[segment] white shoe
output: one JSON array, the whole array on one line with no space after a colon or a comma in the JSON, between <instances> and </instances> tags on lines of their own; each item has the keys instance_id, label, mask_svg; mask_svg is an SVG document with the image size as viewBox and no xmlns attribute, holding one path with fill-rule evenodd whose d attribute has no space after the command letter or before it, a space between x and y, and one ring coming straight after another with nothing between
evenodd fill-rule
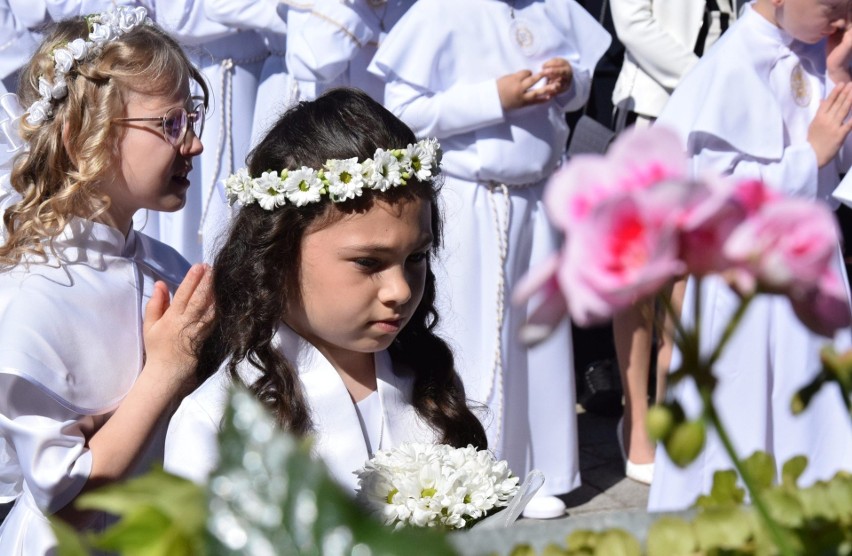
<instances>
[{"instance_id":1,"label":"white shoe","mask_svg":"<svg viewBox=\"0 0 852 556\"><path fill-rule=\"evenodd\" d=\"M557 496L537 495L529 501L522 514L524 518L539 519L550 519L564 516L566 511L566 506Z\"/></svg>"},{"instance_id":2,"label":"white shoe","mask_svg":"<svg viewBox=\"0 0 852 556\"><path fill-rule=\"evenodd\" d=\"M623 430L624 417L619 419L616 428L617 440L622 458L625 463L625 476L633 480L650 486L654 473L654 462L639 464L631 462L628 458L624 447Z\"/></svg>"}]
</instances>

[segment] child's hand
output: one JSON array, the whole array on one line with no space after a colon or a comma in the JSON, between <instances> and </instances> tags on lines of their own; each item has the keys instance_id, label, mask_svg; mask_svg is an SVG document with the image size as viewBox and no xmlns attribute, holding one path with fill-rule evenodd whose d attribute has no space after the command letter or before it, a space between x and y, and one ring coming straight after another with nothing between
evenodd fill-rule
<instances>
[{"instance_id":1,"label":"child's hand","mask_svg":"<svg viewBox=\"0 0 852 556\"><path fill-rule=\"evenodd\" d=\"M544 63L542 67L542 73L547 79L546 85L548 94L552 97L567 91L571 86L573 78L573 70L571 64L566 60L562 58L553 58Z\"/></svg>"},{"instance_id":2,"label":"child's hand","mask_svg":"<svg viewBox=\"0 0 852 556\"><path fill-rule=\"evenodd\" d=\"M549 97L544 89L546 85L533 89L530 88L545 76L541 73L534 74L528 70L521 71L503 76L497 79L497 87L501 104L504 110L511 110L547 101Z\"/></svg>"},{"instance_id":3,"label":"child's hand","mask_svg":"<svg viewBox=\"0 0 852 556\"><path fill-rule=\"evenodd\" d=\"M852 121L848 118L852 103L852 83L845 83L836 86L825 100L821 102L816 114L808 129L808 140L816 154L818 166L822 167L835 157L847 136L852 130Z\"/></svg>"},{"instance_id":4,"label":"child's hand","mask_svg":"<svg viewBox=\"0 0 852 556\"><path fill-rule=\"evenodd\" d=\"M847 24L844 28L838 28L833 34L828 37L826 45L826 69L829 76L835 84L847 83L852 81L852 74L850 74L850 63L852 63L852 25Z\"/></svg>"},{"instance_id":5,"label":"child's hand","mask_svg":"<svg viewBox=\"0 0 852 556\"><path fill-rule=\"evenodd\" d=\"M196 264L189 271L175 293L173 299L169 303L169 293L164 283L157 281L151 298L146 307L143 329L144 342L146 353L145 369L164 373L165 382L175 385L179 390L193 379L196 362L195 350L209 331L207 326L213 318L214 310L212 288L212 271L209 266Z\"/></svg>"}]
</instances>

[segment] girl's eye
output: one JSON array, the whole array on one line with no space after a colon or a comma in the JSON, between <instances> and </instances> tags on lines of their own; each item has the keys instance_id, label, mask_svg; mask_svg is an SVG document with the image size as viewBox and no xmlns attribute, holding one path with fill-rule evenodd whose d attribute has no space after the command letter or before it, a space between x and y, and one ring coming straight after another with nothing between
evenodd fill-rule
<instances>
[{"instance_id":1,"label":"girl's eye","mask_svg":"<svg viewBox=\"0 0 852 556\"><path fill-rule=\"evenodd\" d=\"M378 268L380 263L377 259L369 258L358 258L353 260L354 263L359 266L366 270L373 270Z\"/></svg>"},{"instance_id":2,"label":"girl's eye","mask_svg":"<svg viewBox=\"0 0 852 556\"><path fill-rule=\"evenodd\" d=\"M429 251L425 251L427 252L415 253L409 256L409 261L416 264L424 262L428 260L429 256Z\"/></svg>"}]
</instances>

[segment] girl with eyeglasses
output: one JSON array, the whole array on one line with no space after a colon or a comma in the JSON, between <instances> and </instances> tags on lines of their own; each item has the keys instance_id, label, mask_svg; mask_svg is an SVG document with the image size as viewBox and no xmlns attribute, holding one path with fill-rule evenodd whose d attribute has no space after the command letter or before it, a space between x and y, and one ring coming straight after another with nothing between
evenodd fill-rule
<instances>
[{"instance_id":1,"label":"girl with eyeglasses","mask_svg":"<svg viewBox=\"0 0 852 556\"><path fill-rule=\"evenodd\" d=\"M184 205L193 157L199 154L207 98L205 83L176 42L148 19L144 8L121 8L59 23L48 34L22 74L19 96L23 114L18 127L27 148L15 156L0 193L3 243L0 247L0 502L14 500L14 506L0 529L0 554L51 554L56 543L45 515L57 514L76 527L102 529L105 515L75 510L73 500L86 490L136 474L162 458L164 424L182 396L194 386L195 347L212 315L208 267L190 266L176 251L132 229L132 214L141 209L176 211ZM196 81L205 94L198 99L190 96L190 81Z\"/></svg>"}]
</instances>

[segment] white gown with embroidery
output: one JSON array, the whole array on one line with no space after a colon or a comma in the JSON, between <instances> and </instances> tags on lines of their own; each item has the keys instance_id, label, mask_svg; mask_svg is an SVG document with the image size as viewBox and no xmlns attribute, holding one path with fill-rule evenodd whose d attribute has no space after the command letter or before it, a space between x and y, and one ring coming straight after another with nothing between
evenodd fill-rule
<instances>
[{"instance_id":1,"label":"white gown with embroidery","mask_svg":"<svg viewBox=\"0 0 852 556\"><path fill-rule=\"evenodd\" d=\"M394 368L389 354L384 350L375 354L379 402L381 407L383 424L382 431L365 438L356 408L339 374L320 352L286 325L281 324L272 344L297 367L314 424L315 452L328 466L333 477L350 492L354 493L358 481L354 474L369 458L368 447L371 441L381 445L373 448L389 449L406 442L435 443L438 439L433 429L419 418L410 403L413 376ZM232 383L230 375L223 366L182 402L170 423L166 441L165 467L167 471L203 483L219 461L217 439L226 405L228 390ZM241 378L247 385L257 379L259 371L245 361L238 366Z\"/></svg>"},{"instance_id":2,"label":"white gown with embroidery","mask_svg":"<svg viewBox=\"0 0 852 556\"><path fill-rule=\"evenodd\" d=\"M679 131L687 146L694 174L709 170L746 178L758 178L790 195L827 201L836 207L830 196L838 181L838 167L849 167L838 159L818 170L815 153L807 142L807 129L820 101L826 95L824 43L809 46L798 42L748 7L742 17L705 56L679 86L657 123ZM744 457L759 449L774 454L780 474L781 464L794 455L807 454L810 463L799 484L808 484L831 476L839 469L852 470L852 425L836 387L826 386L803 415L793 416L789 409L793 394L820 372L819 349L832 340L812 333L799 322L787 300L780 296L761 296L754 300L714 370L720 381L713 400L739 454ZM648 508L655 511L680 510L692 504L698 495L709 491L715 470L733 468L716 434L710 434L704 451L693 464L682 470L675 466L659 446ZM704 279L701 295L703 342L715 344L739 300L720 279ZM694 414L701 405L694 383L686 380L671 390L689 414ZM687 322L694 321L693 280L687 286L683 315ZM833 340L838 350L852 348L852 329L841 329ZM795 96L790 78L799 67L805 87ZM838 248L837 266L846 278ZM675 352L672 368L677 368L681 356Z\"/></svg>"},{"instance_id":3,"label":"white gown with embroidery","mask_svg":"<svg viewBox=\"0 0 852 556\"><path fill-rule=\"evenodd\" d=\"M183 45L208 82L211 99L202 140L204 152L194 159L193 169L188 177L192 186L187 193L186 205L181 211L170 213L139 211L133 221L136 228L174 247L191 262L212 261L219 237L227 230L232 215L219 182L244 165L252 139L252 128L259 81L269 50L263 38L257 31L219 23L208 16L206 2L199 0L147 0L152 7L154 20L168 31ZM234 6L243 2L231 1Z\"/></svg>"},{"instance_id":4,"label":"white gown with embroidery","mask_svg":"<svg viewBox=\"0 0 852 556\"><path fill-rule=\"evenodd\" d=\"M300 8L294 3L289 10L290 14L292 33L288 36L287 61L293 75L302 82L315 84L313 92L303 91L302 98L311 99L334 87L347 86L362 89L378 102L384 102L384 81L367 71L368 66L377 51L380 42L411 6L415 0L386 0L382 2L367 0L354 0L347 2L336 0L316 0Z\"/></svg>"},{"instance_id":5,"label":"white gown with embroidery","mask_svg":"<svg viewBox=\"0 0 852 556\"><path fill-rule=\"evenodd\" d=\"M610 43L609 34L574 0L523 1L512 4L495 0L419 0L392 29L369 68L386 81L385 104L421 137L437 137L442 145L444 240L436 270L441 335L451 343L469 401L487 405L491 417L484 419L490 447L522 478L532 469L542 470L547 478L541 494L560 494L580 486L571 337L566 322L548 340L529 350L518 339L519 328L526 322L527 307L510 306L509 295L522 274L557 250L561 241L547 219L541 200L544 182L561 161L568 133L564 112L579 109L588 99L593 68ZM571 89L547 103L503 113L495 79L525 69L539 71L544 62L556 56L568 60L574 69Z\"/></svg>"},{"instance_id":6,"label":"white gown with embroidery","mask_svg":"<svg viewBox=\"0 0 852 556\"><path fill-rule=\"evenodd\" d=\"M164 280L173 292L190 265L172 249L133 230L127 237L111 227L74 217L55 243L56 256L51 255L48 265L34 260L26 269L21 265L0 273L0 502L16 501L0 529L0 554L35 556L53 553L54 539L45 516L63 507L79 493L90 473L92 461L85 442L107 420L134 383L143 366L142 315L156 280ZM162 458L165 429L165 419L135 469L138 473ZM105 515L97 514L87 525L100 529L105 523Z\"/></svg>"}]
</instances>

